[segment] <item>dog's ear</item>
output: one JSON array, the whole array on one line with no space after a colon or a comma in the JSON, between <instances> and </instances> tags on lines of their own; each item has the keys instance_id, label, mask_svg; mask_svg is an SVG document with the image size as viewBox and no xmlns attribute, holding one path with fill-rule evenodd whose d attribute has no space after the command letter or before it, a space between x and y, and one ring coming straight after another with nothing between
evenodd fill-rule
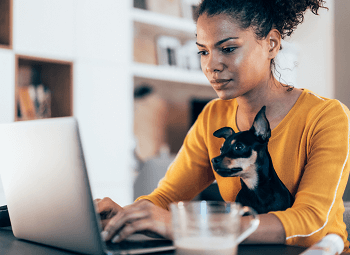
<instances>
[{"instance_id":1,"label":"dog's ear","mask_svg":"<svg viewBox=\"0 0 350 255\"><path fill-rule=\"evenodd\" d=\"M271 131L269 123L266 117L265 110L266 112L266 106L263 106L256 116L254 120L253 124L250 130L251 131L264 142L268 141L268 140L271 136Z\"/></svg>"},{"instance_id":2,"label":"dog's ear","mask_svg":"<svg viewBox=\"0 0 350 255\"><path fill-rule=\"evenodd\" d=\"M221 128L217 130L213 133L214 136L218 138L223 138L228 139L226 138L230 136L234 133L235 133L233 129L229 127L225 127Z\"/></svg>"}]
</instances>

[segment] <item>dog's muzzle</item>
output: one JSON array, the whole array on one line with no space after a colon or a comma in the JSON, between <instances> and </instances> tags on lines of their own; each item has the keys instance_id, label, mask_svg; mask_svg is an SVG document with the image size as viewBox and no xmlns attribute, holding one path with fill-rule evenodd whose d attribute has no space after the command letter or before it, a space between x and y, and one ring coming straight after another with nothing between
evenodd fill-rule
<instances>
[{"instance_id":1,"label":"dog's muzzle","mask_svg":"<svg viewBox=\"0 0 350 255\"><path fill-rule=\"evenodd\" d=\"M222 164L222 157L220 156L213 158L211 161L214 169L220 176L225 177L231 177L235 176L240 172L243 170L243 169L239 167L237 168L229 168L226 166Z\"/></svg>"}]
</instances>

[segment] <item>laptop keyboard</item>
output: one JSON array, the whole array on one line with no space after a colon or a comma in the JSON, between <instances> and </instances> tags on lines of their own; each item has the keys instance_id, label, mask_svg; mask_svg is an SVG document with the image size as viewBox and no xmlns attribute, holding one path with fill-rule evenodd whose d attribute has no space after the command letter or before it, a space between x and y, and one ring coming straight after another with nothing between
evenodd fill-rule
<instances>
[{"instance_id":1,"label":"laptop keyboard","mask_svg":"<svg viewBox=\"0 0 350 255\"><path fill-rule=\"evenodd\" d=\"M108 250L116 250L143 249L152 248L163 247L172 246L173 244L174 243L170 240L162 239L159 239L155 240L125 240L119 243L114 243L108 242L106 243Z\"/></svg>"}]
</instances>

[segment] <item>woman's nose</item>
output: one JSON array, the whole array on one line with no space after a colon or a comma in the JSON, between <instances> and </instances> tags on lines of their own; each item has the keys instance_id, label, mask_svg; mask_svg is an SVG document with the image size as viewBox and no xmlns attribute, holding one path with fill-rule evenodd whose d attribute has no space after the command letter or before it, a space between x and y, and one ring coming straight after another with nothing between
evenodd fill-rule
<instances>
[{"instance_id":1,"label":"woman's nose","mask_svg":"<svg viewBox=\"0 0 350 255\"><path fill-rule=\"evenodd\" d=\"M205 67L207 72L221 72L223 70L224 66L222 62L222 60L219 54L211 53L208 57L206 65L206 67Z\"/></svg>"}]
</instances>

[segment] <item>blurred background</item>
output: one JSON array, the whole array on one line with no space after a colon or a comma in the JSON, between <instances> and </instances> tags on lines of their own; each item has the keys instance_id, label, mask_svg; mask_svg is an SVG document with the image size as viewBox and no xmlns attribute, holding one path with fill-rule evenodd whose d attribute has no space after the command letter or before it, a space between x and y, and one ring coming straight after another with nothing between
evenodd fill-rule
<instances>
[{"instance_id":1,"label":"blurred background","mask_svg":"<svg viewBox=\"0 0 350 255\"><path fill-rule=\"evenodd\" d=\"M36 0L0 0L0 123L55 117L74 116L78 119L87 166L94 198L110 197L122 205L130 204L135 197L152 191L177 153L187 132L206 103L217 96L200 70L200 65L195 42L196 26L192 20L193 10L199 0L103 0L99 1L85 0L62 0L58 1ZM350 40L350 0L327 0L328 10L320 10L320 16L307 12L304 21L291 37L282 42L283 48L276 59L278 77L282 82L301 88L307 88L322 96L338 99L350 108L350 50L347 44ZM0 184L0 204L5 204L6 200ZM350 195L347 191L343 198L350 201ZM209 190L206 199L216 192Z\"/></svg>"}]
</instances>

